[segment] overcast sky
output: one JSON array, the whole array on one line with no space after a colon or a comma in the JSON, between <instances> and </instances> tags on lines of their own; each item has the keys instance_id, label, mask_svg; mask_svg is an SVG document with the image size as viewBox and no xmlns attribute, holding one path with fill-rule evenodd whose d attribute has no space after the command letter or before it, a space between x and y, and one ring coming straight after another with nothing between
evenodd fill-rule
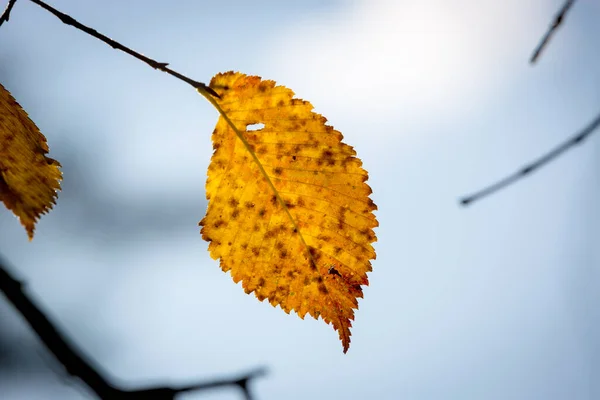
<instances>
[{"instance_id":1,"label":"overcast sky","mask_svg":"<svg viewBox=\"0 0 600 400\"><path fill-rule=\"evenodd\" d=\"M75 18L190 77L207 83L216 72L234 70L276 80L313 104L357 151L369 174L380 227L369 287L359 304L349 353L343 355L337 334L320 320L302 320L249 296L210 258L197 226L206 208L204 185L211 151L210 136L218 117L216 111L190 87L131 58L66 25L31 2L20 0L0 32L0 80L13 94L48 138L52 155L64 164L64 186L54 210L39 223L32 243L11 213L0 207L0 250L27 288L71 337L113 377L132 386L156 382L175 383L234 374L265 364L271 373L252 385L258 399L591 399L600 397L600 245L600 133L534 175L465 210L456 204L459 197L489 184L534 159L589 123L600 110L600 2L579 0L535 68L527 60L563 1L390 0L336 1L247 1L53 0L52 4ZM0 370L0 397L10 399L88 399L91 395L66 377L7 303L0 299L0 329L7 342L31 358L29 366ZM226 389L182 398L241 399L239 392Z\"/></svg>"}]
</instances>

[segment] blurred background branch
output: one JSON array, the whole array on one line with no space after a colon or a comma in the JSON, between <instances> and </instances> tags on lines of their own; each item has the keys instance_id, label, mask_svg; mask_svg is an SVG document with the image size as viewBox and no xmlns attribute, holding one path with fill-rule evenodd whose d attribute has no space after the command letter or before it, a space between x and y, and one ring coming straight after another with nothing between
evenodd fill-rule
<instances>
[{"instance_id":1,"label":"blurred background branch","mask_svg":"<svg viewBox=\"0 0 600 400\"><path fill-rule=\"evenodd\" d=\"M470 195L460 198L460 204L464 206L470 205L474 202L492 194L526 177L541 167L555 159L565 152L581 142L593 133L600 124L600 113L598 116L585 128L534 161L521 168L516 172ZM531 65L535 63L555 32L562 24L567 13L576 0L567 0L561 9L558 13L547 31L536 48L530 60Z\"/></svg>"},{"instance_id":2,"label":"blurred background branch","mask_svg":"<svg viewBox=\"0 0 600 400\"><path fill-rule=\"evenodd\" d=\"M575 0L567 0L561 9L556 16L545 35L542 38L540 42L534 51L530 59L530 64L535 64L542 52L547 46L551 38L556 31L562 24L564 20L567 13L572 6L575 2Z\"/></svg>"},{"instance_id":3,"label":"blurred background branch","mask_svg":"<svg viewBox=\"0 0 600 400\"><path fill-rule=\"evenodd\" d=\"M473 194L464 197L459 201L464 207L482 198L492 194L504 188L529 175L561 155L576 145L580 144L589 136L594 133L600 124L600 114L598 114L592 122L582 130L571 137L570 138L536 160L528 164L521 168L516 172Z\"/></svg>"},{"instance_id":4,"label":"blurred background branch","mask_svg":"<svg viewBox=\"0 0 600 400\"><path fill-rule=\"evenodd\" d=\"M8 271L5 260L0 256L0 290L25 319L29 325L49 350L64 367L68 373L74 377L80 378L99 398L108 400L117 399L141 399L172 400L180 393L218 388L218 387L235 386L241 389L246 399L251 400L252 398L248 385L249 380L265 375L266 371L263 367L231 379L220 379L207 382L196 383L176 388L167 386L156 386L148 388L133 390L125 390L111 384L106 378L104 373L63 333L27 295L23 290L23 283L14 278Z\"/></svg>"}]
</instances>

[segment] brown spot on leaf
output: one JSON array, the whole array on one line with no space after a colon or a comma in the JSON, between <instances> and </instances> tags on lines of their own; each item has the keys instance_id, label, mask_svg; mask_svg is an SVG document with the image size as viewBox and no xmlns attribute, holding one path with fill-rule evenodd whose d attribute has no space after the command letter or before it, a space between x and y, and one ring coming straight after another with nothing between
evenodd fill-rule
<instances>
[{"instance_id":1,"label":"brown spot on leaf","mask_svg":"<svg viewBox=\"0 0 600 400\"><path fill-rule=\"evenodd\" d=\"M336 165L336 161L333 157L333 153L331 150L327 149L328 150L324 150L321 154L321 159L318 160L322 163L325 163L330 166Z\"/></svg>"},{"instance_id":2,"label":"brown spot on leaf","mask_svg":"<svg viewBox=\"0 0 600 400\"><path fill-rule=\"evenodd\" d=\"M338 229L340 230L344 230L345 221L346 217L346 208L344 207L339 207L337 214L338 224Z\"/></svg>"},{"instance_id":3,"label":"brown spot on leaf","mask_svg":"<svg viewBox=\"0 0 600 400\"><path fill-rule=\"evenodd\" d=\"M367 240L369 243L374 241L375 238L374 233L371 229L367 228L360 230L361 235L365 236Z\"/></svg>"},{"instance_id":4,"label":"brown spot on leaf","mask_svg":"<svg viewBox=\"0 0 600 400\"><path fill-rule=\"evenodd\" d=\"M279 285L277 288L278 293L279 297L285 298L286 297L289 295L289 287L287 286Z\"/></svg>"},{"instance_id":5,"label":"brown spot on leaf","mask_svg":"<svg viewBox=\"0 0 600 400\"><path fill-rule=\"evenodd\" d=\"M258 89L259 91L264 93L266 91L271 88L271 86L268 81L263 81L258 85Z\"/></svg>"},{"instance_id":6,"label":"brown spot on leaf","mask_svg":"<svg viewBox=\"0 0 600 400\"><path fill-rule=\"evenodd\" d=\"M321 257L321 254L314 247L310 246L308 246L309 248L309 252L312 258L315 262L318 262Z\"/></svg>"},{"instance_id":7,"label":"brown spot on leaf","mask_svg":"<svg viewBox=\"0 0 600 400\"><path fill-rule=\"evenodd\" d=\"M367 203L370 209L373 210L377 210L377 207L371 198L368 198Z\"/></svg>"},{"instance_id":8,"label":"brown spot on leaf","mask_svg":"<svg viewBox=\"0 0 600 400\"><path fill-rule=\"evenodd\" d=\"M319 234L317 237L317 239L318 239L325 242L329 242L330 239L331 241L331 237L328 236L323 234ZM321 243L320 246L322 246Z\"/></svg>"},{"instance_id":9,"label":"brown spot on leaf","mask_svg":"<svg viewBox=\"0 0 600 400\"><path fill-rule=\"evenodd\" d=\"M228 201L228 204L232 207L237 207L239 203L239 201L233 197L230 197Z\"/></svg>"}]
</instances>

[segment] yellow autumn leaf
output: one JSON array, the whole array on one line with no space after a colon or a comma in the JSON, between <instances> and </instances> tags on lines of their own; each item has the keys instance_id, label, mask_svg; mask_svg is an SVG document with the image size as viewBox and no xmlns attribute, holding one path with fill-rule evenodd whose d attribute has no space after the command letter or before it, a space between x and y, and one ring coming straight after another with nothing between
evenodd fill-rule
<instances>
[{"instance_id":1,"label":"yellow autumn leaf","mask_svg":"<svg viewBox=\"0 0 600 400\"><path fill-rule=\"evenodd\" d=\"M62 177L60 170L60 164L55 160L46 156L49 150L46 140L37 127L29 118L27 114L5 88L0 84L0 198L8 209L16 215L32 240L36 221L40 215L47 212L55 202Z\"/></svg>"},{"instance_id":2,"label":"yellow autumn leaf","mask_svg":"<svg viewBox=\"0 0 600 400\"><path fill-rule=\"evenodd\" d=\"M230 271L234 282L240 282L247 293L253 292L260 301L266 299L274 306L278 305L287 313L293 310L303 319L307 313L315 318L320 317L337 330L345 353L349 347L351 322L358 307L357 298L363 296L361 285L368 285L367 273L372 270L370 259L376 259L372 244L377 239L372 229L379 225L373 213L377 208L370 198L371 188L365 183L368 176L352 147L342 142L342 134L326 124L326 118L312 111L313 107L309 102L294 98L291 90L259 77L227 72L215 76L209 84L222 98L206 97L222 112L212 136L214 150L208 170L206 196L209 201L206 216L200 221L202 237L209 243L211 257L219 260L223 271ZM265 125L259 130L246 129L256 124Z\"/></svg>"}]
</instances>

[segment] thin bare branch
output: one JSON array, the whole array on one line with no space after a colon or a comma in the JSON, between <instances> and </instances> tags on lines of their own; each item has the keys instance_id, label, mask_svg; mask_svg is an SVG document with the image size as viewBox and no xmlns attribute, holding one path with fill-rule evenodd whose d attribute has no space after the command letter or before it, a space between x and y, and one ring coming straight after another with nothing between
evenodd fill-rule
<instances>
[{"instance_id":1,"label":"thin bare branch","mask_svg":"<svg viewBox=\"0 0 600 400\"><path fill-rule=\"evenodd\" d=\"M101 399L112 400L173 400L179 393L231 386L235 386L241 389L246 399L251 399L251 394L248 387L248 382L252 379L265 375L266 371L263 367L237 377L198 383L177 388L161 386L136 390L125 390L117 387L108 382L98 366L94 366L92 361L86 358L81 350L73 343L67 337L40 309L27 295L23 290L23 284L10 275L1 256L0 258L0 290L20 313L49 350L64 367L69 374L80 379L84 383Z\"/></svg>"},{"instance_id":2,"label":"thin bare branch","mask_svg":"<svg viewBox=\"0 0 600 400\"><path fill-rule=\"evenodd\" d=\"M598 114L592 122L581 131L577 133L547 153L531 163L523 167L518 171L479 191L471 195L463 197L460 201L461 205L466 206L478 200L502 189L529 175L576 145L580 143L594 132L600 125L600 114Z\"/></svg>"},{"instance_id":3,"label":"thin bare branch","mask_svg":"<svg viewBox=\"0 0 600 400\"><path fill-rule=\"evenodd\" d=\"M548 30L534 51L530 59L530 64L535 64L541 53L546 47L548 43L553 35L563 22L567 13L572 6L576 0L566 0L566 1L560 11L558 12Z\"/></svg>"},{"instance_id":4,"label":"thin bare branch","mask_svg":"<svg viewBox=\"0 0 600 400\"><path fill-rule=\"evenodd\" d=\"M169 399L181 393L225 387L232 386L236 386L240 388L244 394L245 399L251 400L252 398L251 393L248 387L248 382L252 379L266 375L267 372L265 368L259 368L238 377L229 379L223 379L176 388L160 387L144 389L127 392L128 399L133 399L137 398L144 399ZM164 397L168 395L173 396L171 397Z\"/></svg>"},{"instance_id":5,"label":"thin bare branch","mask_svg":"<svg viewBox=\"0 0 600 400\"><path fill-rule=\"evenodd\" d=\"M16 2L16 0L9 0L9 1L5 9L0 17L0 27L4 22L8 22L10 17L10 13L13 7Z\"/></svg>"},{"instance_id":6,"label":"thin bare branch","mask_svg":"<svg viewBox=\"0 0 600 400\"><path fill-rule=\"evenodd\" d=\"M164 72L179 79L184 82L201 91L208 92L209 94L218 98L220 97L215 91L203 83L195 81L188 77L167 67L169 63L158 62L135 51L85 25L82 24L70 16L59 11L51 6L40 0L29 0L43 8L61 20L64 24L72 26L100 40L114 49L120 50L147 64L153 68Z\"/></svg>"}]
</instances>

